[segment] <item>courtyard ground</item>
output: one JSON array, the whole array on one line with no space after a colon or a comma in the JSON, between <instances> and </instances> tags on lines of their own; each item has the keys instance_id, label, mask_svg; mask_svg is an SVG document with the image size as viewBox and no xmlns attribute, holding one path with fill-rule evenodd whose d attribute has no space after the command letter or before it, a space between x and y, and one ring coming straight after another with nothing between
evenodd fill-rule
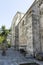
<instances>
[{"instance_id":1,"label":"courtyard ground","mask_svg":"<svg viewBox=\"0 0 43 65\"><path fill-rule=\"evenodd\" d=\"M0 49L0 65L19 65L19 63L31 62L35 61L34 62L40 63L38 64L43 65L43 61L39 61L33 58L29 58L28 56L28 59L22 55L19 51L15 51L14 48L9 48L6 52L6 56L2 56L2 51Z\"/></svg>"}]
</instances>

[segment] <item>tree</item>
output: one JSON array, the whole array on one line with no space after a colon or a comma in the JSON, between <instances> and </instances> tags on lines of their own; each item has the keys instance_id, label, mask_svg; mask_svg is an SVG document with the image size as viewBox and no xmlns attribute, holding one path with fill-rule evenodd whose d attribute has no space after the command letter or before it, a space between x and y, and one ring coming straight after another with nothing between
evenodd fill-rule
<instances>
[{"instance_id":1,"label":"tree","mask_svg":"<svg viewBox=\"0 0 43 65\"><path fill-rule=\"evenodd\" d=\"M2 43L5 38L2 36L0 36L0 45Z\"/></svg>"},{"instance_id":2,"label":"tree","mask_svg":"<svg viewBox=\"0 0 43 65\"><path fill-rule=\"evenodd\" d=\"M2 31L5 31L6 27L5 29L5 26L3 26L1 27Z\"/></svg>"},{"instance_id":3,"label":"tree","mask_svg":"<svg viewBox=\"0 0 43 65\"><path fill-rule=\"evenodd\" d=\"M2 41L2 43L6 41L7 37L8 33L9 35L10 29L6 29L6 27L4 26L2 26L1 29L2 32L0 34L0 38ZM2 39L3 37L3 41Z\"/></svg>"},{"instance_id":4,"label":"tree","mask_svg":"<svg viewBox=\"0 0 43 65\"><path fill-rule=\"evenodd\" d=\"M0 36L0 43L2 43L2 51L3 49L2 55L6 55L6 42L7 36L9 33L11 31L5 28L7 27L3 26L1 28L2 33L1 31Z\"/></svg>"}]
</instances>

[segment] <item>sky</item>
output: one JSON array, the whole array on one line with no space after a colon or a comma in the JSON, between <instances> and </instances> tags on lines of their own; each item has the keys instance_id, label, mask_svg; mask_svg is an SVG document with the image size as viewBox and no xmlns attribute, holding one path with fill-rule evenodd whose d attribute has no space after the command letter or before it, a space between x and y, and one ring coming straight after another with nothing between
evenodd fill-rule
<instances>
[{"instance_id":1,"label":"sky","mask_svg":"<svg viewBox=\"0 0 43 65\"><path fill-rule=\"evenodd\" d=\"M17 11L22 12L20 13L25 13L27 11L34 1L35 0L0 0L0 29L2 25L3 25L7 26L5 27L9 29L11 26L12 20Z\"/></svg>"}]
</instances>

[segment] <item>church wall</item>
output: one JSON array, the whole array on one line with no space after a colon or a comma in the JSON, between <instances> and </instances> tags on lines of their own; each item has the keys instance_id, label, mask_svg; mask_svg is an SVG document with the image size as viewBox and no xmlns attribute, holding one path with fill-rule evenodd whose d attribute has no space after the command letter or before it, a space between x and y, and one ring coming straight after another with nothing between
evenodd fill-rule
<instances>
[{"instance_id":1,"label":"church wall","mask_svg":"<svg viewBox=\"0 0 43 65\"><path fill-rule=\"evenodd\" d=\"M43 53L43 12L40 16L40 27L41 39L41 47Z\"/></svg>"},{"instance_id":2,"label":"church wall","mask_svg":"<svg viewBox=\"0 0 43 65\"><path fill-rule=\"evenodd\" d=\"M23 48L26 49L27 52L31 54L33 54L33 40L32 27L32 13L28 14L30 13L28 11L26 14L20 22L19 25L19 48ZM21 47L22 46L24 47Z\"/></svg>"},{"instance_id":3,"label":"church wall","mask_svg":"<svg viewBox=\"0 0 43 65\"><path fill-rule=\"evenodd\" d=\"M39 6L39 2L36 2L34 6L32 8L33 12L32 17L32 21L33 33L33 44L34 52L33 50L34 54L35 54L41 51L41 45L40 32L40 13Z\"/></svg>"},{"instance_id":4,"label":"church wall","mask_svg":"<svg viewBox=\"0 0 43 65\"><path fill-rule=\"evenodd\" d=\"M25 27L26 27L26 30L27 34L26 32L27 40L27 48L26 48L28 53L31 54L33 54L33 37L32 24L32 11L30 14L26 16L26 20L27 18L26 23L27 23Z\"/></svg>"},{"instance_id":5,"label":"church wall","mask_svg":"<svg viewBox=\"0 0 43 65\"><path fill-rule=\"evenodd\" d=\"M20 21L20 23L19 23L19 44L23 45L26 44L26 49L28 51L28 53L33 54L33 52L36 53L41 51L41 43L40 43L40 21L39 22L40 14L39 14L39 2L35 2L32 7L26 13L22 20ZM24 25L22 26L23 20L24 20L25 23L24 23ZM26 38L26 39L25 39ZM24 39L25 39L25 40Z\"/></svg>"},{"instance_id":6,"label":"church wall","mask_svg":"<svg viewBox=\"0 0 43 65\"><path fill-rule=\"evenodd\" d=\"M26 42L26 38L25 31L26 33L25 26L25 17L20 21L19 26L19 48L23 48L27 45Z\"/></svg>"}]
</instances>

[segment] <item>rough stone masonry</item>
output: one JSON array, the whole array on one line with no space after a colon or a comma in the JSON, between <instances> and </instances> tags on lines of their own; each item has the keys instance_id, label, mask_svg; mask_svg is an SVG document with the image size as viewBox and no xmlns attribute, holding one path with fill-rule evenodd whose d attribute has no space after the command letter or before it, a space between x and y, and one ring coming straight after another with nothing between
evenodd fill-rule
<instances>
[{"instance_id":1,"label":"rough stone masonry","mask_svg":"<svg viewBox=\"0 0 43 65\"><path fill-rule=\"evenodd\" d=\"M15 42L17 42L17 43L15 43L17 47L18 46L18 48L16 47L17 49L24 49L25 51L27 51L28 54L30 54L30 55L35 55L36 53L38 53L38 52L43 52L43 0L35 0L31 6L28 10L21 18L20 20L18 20L18 24L16 25L16 27L14 27L13 31L14 31L14 29L17 29L18 28L18 34L12 34L16 36L17 35L18 38L15 39ZM14 22L15 19L13 21L13 23L16 23L17 21ZM17 39L18 39L18 42L17 42ZM15 18L15 17L14 17ZM14 25L13 25L14 26ZM15 38L15 37L14 37Z\"/></svg>"}]
</instances>

